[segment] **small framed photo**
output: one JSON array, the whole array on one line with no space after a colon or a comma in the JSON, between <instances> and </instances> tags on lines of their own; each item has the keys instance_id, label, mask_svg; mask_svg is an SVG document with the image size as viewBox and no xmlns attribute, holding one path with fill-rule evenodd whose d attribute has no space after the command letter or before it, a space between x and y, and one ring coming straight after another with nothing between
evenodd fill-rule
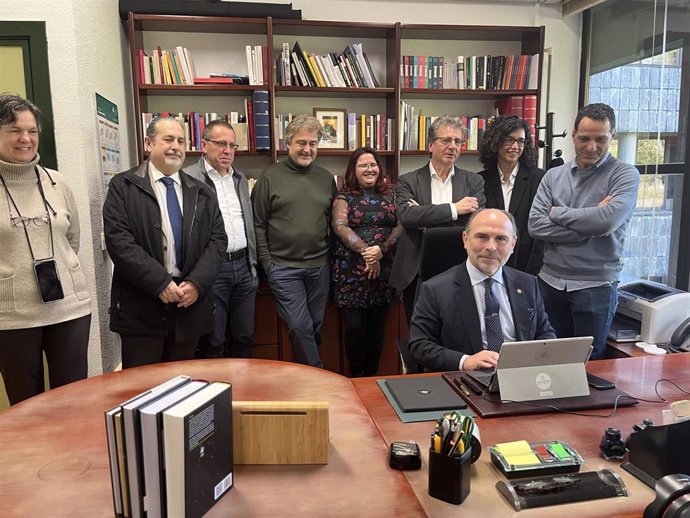
<instances>
[{"instance_id":1,"label":"small framed photo","mask_svg":"<svg viewBox=\"0 0 690 518\"><path fill-rule=\"evenodd\" d=\"M347 113L345 109L322 108L314 108L313 113L322 125L323 129L323 135L318 148L325 149L346 150L348 141L347 136Z\"/></svg>"}]
</instances>

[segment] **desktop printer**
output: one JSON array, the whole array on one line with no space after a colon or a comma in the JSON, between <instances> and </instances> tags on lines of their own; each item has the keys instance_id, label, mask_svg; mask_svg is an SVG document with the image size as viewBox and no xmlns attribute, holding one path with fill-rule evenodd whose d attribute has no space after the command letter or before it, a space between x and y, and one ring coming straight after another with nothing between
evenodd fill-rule
<instances>
[{"instance_id":1,"label":"desktop printer","mask_svg":"<svg viewBox=\"0 0 690 518\"><path fill-rule=\"evenodd\" d=\"M649 281L637 281L618 286L618 292L619 298L617 310L609 332L609 338L618 341L635 341L639 340L649 343L662 344L669 341L674 330L690 314L690 293Z\"/></svg>"}]
</instances>

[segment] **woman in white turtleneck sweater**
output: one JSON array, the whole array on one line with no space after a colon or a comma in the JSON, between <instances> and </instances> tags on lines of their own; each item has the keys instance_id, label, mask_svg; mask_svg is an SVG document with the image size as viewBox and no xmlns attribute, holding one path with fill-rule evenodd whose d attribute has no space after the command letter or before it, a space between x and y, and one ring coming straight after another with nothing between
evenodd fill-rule
<instances>
[{"instance_id":1,"label":"woman in white turtleneck sweater","mask_svg":"<svg viewBox=\"0 0 690 518\"><path fill-rule=\"evenodd\" d=\"M46 354L51 389L87 377L87 353L91 311L90 295L77 255L79 244L79 224L76 204L72 193L60 174L39 165L38 145L40 126L40 111L34 104L18 96L3 94L0 98L0 250L0 370L10 402L14 404L43 392L44 382L42 354Z\"/></svg>"}]
</instances>

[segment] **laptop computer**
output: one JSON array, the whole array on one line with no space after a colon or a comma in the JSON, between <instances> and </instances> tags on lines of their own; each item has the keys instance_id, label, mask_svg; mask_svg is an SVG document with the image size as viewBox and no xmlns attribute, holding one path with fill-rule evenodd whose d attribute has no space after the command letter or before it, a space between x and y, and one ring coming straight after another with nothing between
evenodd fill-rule
<instances>
[{"instance_id":1,"label":"laptop computer","mask_svg":"<svg viewBox=\"0 0 690 518\"><path fill-rule=\"evenodd\" d=\"M585 365L592 351L593 336L586 337L563 338L516 342L506 342L502 345L497 366L495 371L471 371L465 374L492 392L499 392L502 400L526 401L590 395L585 368Z\"/></svg>"},{"instance_id":2,"label":"laptop computer","mask_svg":"<svg viewBox=\"0 0 690 518\"><path fill-rule=\"evenodd\" d=\"M468 406L441 376L436 377L405 377L385 380L386 385L397 403L404 412L410 412L457 409L465 408Z\"/></svg>"}]
</instances>

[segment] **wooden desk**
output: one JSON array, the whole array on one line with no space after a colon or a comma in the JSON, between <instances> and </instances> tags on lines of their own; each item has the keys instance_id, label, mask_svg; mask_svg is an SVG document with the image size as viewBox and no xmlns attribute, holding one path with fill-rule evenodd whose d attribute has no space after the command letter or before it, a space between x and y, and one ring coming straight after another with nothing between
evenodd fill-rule
<instances>
[{"instance_id":1,"label":"wooden desk","mask_svg":"<svg viewBox=\"0 0 690 518\"><path fill-rule=\"evenodd\" d=\"M585 459L584 471L612 468L624 479L630 496L521 511L518 516L525 518L536 517L640 517L645 507L653 500L654 491L619 467L619 462L607 461L599 456L598 444L605 428L611 426L619 428L625 436L644 418L650 418L656 423L661 424L661 411L669 405L642 402L635 407L621 408L614 417L585 417L563 414L545 414L533 416L477 419L483 447L497 443L520 439L531 441L564 440L579 451ZM459 507L428 496L428 477L427 468L429 436L434 425L430 422L402 424L373 378L352 380L355 386L386 442L415 439L423 451L423 466L421 471L406 472L406 476L428 515L433 517L454 516L482 516L487 517L516 516L515 512L495 490L495 483L502 475L493 467L485 448L480 458L472 467L471 492L467 500ZM690 388L690 354L676 354L659 357L632 358L591 362L588 367L591 372L616 382L618 387L632 395L646 399L655 400L654 383L661 378L668 378L678 383L686 390ZM689 398L667 382L660 385L660 394L671 401ZM594 410L586 412L603 416L611 411Z\"/></svg>"},{"instance_id":2,"label":"wooden desk","mask_svg":"<svg viewBox=\"0 0 690 518\"><path fill-rule=\"evenodd\" d=\"M348 378L326 371L291 363L260 360L200 360L149 366L95 377L56 389L28 400L0 413L0 514L4 517L49 517L90 518L113 516L113 508L103 411L179 373L210 380L226 381L233 384L233 397L238 400L303 400L328 401L330 408L330 448L328 465L298 466L236 466L234 488L208 513L208 517L250 517L375 516L388 517L421 516L424 512L403 474L387 467L387 448Z\"/></svg>"},{"instance_id":3,"label":"wooden desk","mask_svg":"<svg viewBox=\"0 0 690 518\"><path fill-rule=\"evenodd\" d=\"M233 383L233 396L239 400L324 400L330 403L330 463L325 466L236 466L236 486L208 513L208 517L327 516L331 517L480 516L516 516L493 487L500 474L492 467L486 450L472 469L472 488L469 498L458 507L427 496L427 447L432 423L401 423L375 382L375 378L351 380L329 372L291 363L260 360L200 360L156 365L95 377L47 392L0 413L0 507L3 517L112 517L112 501L103 412L138 393L177 374ZM637 517L653 498L653 491L618 466L598 456L598 443L605 427L616 426L626 434L646 416L659 423L666 404L641 403L636 407L620 409L615 417L595 418L556 414L478 420L483 446L522 438L532 441L562 439L576 448L586 459L584 470L592 471L606 467L615 469L625 481L631 496L520 512L520 517ZM591 362L589 370L611 380L628 393L647 399L655 399L654 382L661 377L671 378L685 388L690 387L690 354ZM422 447L424 463L421 471L401 473L387 468L387 445L390 441L415 439ZM662 384L659 390L669 401L687 397L670 384ZM606 411L591 411L600 416Z\"/></svg>"},{"instance_id":4,"label":"wooden desk","mask_svg":"<svg viewBox=\"0 0 690 518\"><path fill-rule=\"evenodd\" d=\"M606 359L612 359L632 357L644 357L655 356L644 352L642 348L636 346L634 342L616 342L608 340L607 344L606 353Z\"/></svg>"}]
</instances>

